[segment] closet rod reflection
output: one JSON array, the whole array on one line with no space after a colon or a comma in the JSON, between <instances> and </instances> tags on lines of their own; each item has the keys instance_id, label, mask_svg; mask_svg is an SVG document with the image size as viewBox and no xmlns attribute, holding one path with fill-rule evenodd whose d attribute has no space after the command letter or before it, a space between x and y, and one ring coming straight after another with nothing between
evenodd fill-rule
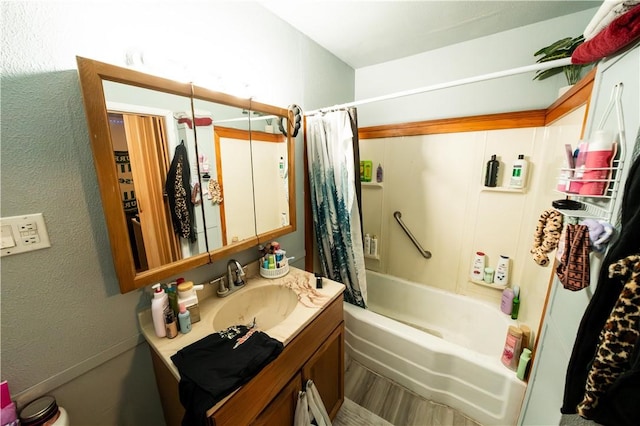
<instances>
[{"instance_id":1,"label":"closet rod reflection","mask_svg":"<svg viewBox=\"0 0 640 426\"><path fill-rule=\"evenodd\" d=\"M427 259L430 259L432 255L430 251L425 250L416 239L412 233L407 227L401 219L402 215L400 211L395 211L393 215L396 220L407 235L413 243L422 256Z\"/></svg>"}]
</instances>

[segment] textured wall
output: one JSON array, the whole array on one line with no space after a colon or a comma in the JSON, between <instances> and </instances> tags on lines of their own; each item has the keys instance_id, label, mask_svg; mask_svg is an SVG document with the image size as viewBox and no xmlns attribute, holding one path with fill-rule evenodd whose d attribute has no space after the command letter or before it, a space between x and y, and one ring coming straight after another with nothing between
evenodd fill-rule
<instances>
[{"instance_id":1,"label":"textured wall","mask_svg":"<svg viewBox=\"0 0 640 426\"><path fill-rule=\"evenodd\" d=\"M43 212L52 244L51 248L3 258L1 273L2 379L8 379L12 393L23 403L50 391L69 412L74 424L158 424L159 404L146 347L137 345L140 339L135 312L149 305L148 295L139 290L121 296L115 276L84 115L74 56L79 55L124 66L125 52L131 48L162 52L171 60L207 64L231 84L249 82L258 100L284 106L295 102L306 109L353 100L354 71L254 3L185 2L2 2L2 72L1 213L2 217ZM297 168L298 232L282 239L290 254L303 258L302 167ZM197 281L221 273L223 265L217 264L184 275ZM297 139L296 163L302 165L302 138ZM253 250L236 256L242 261L255 258ZM106 394L121 398L104 398Z\"/></svg>"}]
</instances>

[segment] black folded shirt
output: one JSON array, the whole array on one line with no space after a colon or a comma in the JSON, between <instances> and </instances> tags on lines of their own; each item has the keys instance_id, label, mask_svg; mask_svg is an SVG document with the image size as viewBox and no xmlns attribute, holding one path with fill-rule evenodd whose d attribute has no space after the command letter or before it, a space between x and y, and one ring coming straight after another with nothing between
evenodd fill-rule
<instances>
[{"instance_id":1,"label":"black folded shirt","mask_svg":"<svg viewBox=\"0 0 640 426\"><path fill-rule=\"evenodd\" d=\"M185 409L185 415L182 422L183 426L206 424L206 411L231 392L246 383L282 352L283 344L257 329L244 326L234 326L223 331L212 334L178 351L171 359L180 373L179 394L181 403Z\"/></svg>"}]
</instances>

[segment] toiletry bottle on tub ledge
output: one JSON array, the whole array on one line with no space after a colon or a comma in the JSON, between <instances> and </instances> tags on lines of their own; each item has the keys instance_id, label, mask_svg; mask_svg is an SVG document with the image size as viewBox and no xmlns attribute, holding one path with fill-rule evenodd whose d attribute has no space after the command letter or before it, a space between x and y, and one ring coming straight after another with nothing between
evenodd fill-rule
<instances>
[{"instance_id":1,"label":"toiletry bottle on tub ledge","mask_svg":"<svg viewBox=\"0 0 640 426\"><path fill-rule=\"evenodd\" d=\"M495 273L494 283L501 286L508 285L509 279L509 257L501 254L496 268Z\"/></svg>"}]
</instances>

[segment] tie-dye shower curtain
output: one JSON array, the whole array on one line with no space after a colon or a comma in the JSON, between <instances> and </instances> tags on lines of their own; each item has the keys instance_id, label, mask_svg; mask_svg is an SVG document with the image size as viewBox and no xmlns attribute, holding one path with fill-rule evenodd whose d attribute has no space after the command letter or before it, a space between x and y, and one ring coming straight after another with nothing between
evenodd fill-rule
<instances>
[{"instance_id":1,"label":"tie-dye shower curtain","mask_svg":"<svg viewBox=\"0 0 640 426\"><path fill-rule=\"evenodd\" d=\"M359 170L356 171L354 159L354 133L351 116L355 117L355 110L349 111L341 110L307 117L307 130L309 177L313 218L317 245L323 272L326 277L345 284L346 288L344 295L345 301L366 308L366 281L360 215L356 190L356 177L359 182Z\"/></svg>"}]
</instances>

